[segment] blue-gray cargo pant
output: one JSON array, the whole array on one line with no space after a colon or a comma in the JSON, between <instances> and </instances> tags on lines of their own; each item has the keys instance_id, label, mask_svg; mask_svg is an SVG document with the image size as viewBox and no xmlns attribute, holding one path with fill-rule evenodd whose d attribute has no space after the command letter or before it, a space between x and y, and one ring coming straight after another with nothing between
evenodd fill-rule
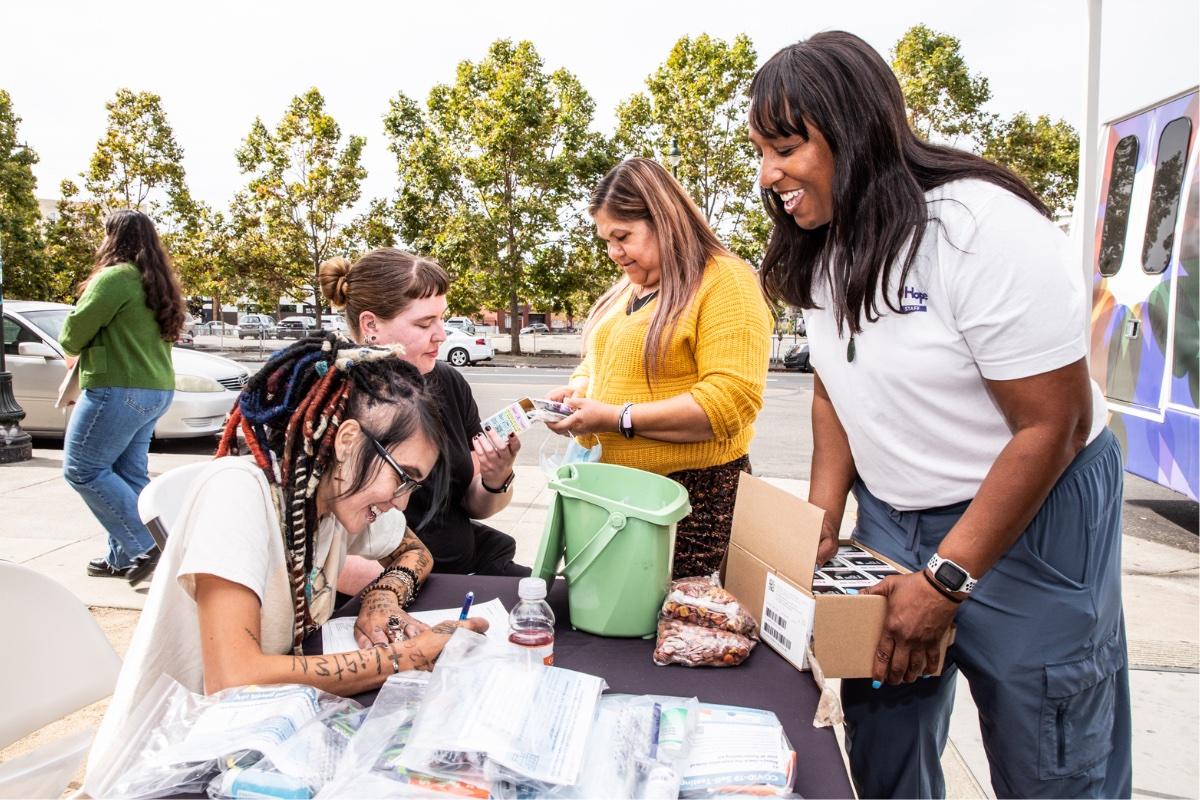
<instances>
[{"instance_id":1,"label":"blue-gray cargo pant","mask_svg":"<svg viewBox=\"0 0 1200 800\"><path fill-rule=\"evenodd\" d=\"M1107 429L1072 461L1021 538L984 576L956 616L957 634L941 678L918 679L914 684L871 689L871 680L845 680L842 685L847 747L853 778L860 797L945 797L940 758L946 742L958 670L965 676L977 707L994 790L999 797L1129 797L1131 793L1131 722L1127 654L1120 586L1122 483L1121 453L1115 438ZM859 482L854 489L860 509L854 539L915 571L922 568L968 505L902 513L874 497Z\"/></svg>"}]
</instances>

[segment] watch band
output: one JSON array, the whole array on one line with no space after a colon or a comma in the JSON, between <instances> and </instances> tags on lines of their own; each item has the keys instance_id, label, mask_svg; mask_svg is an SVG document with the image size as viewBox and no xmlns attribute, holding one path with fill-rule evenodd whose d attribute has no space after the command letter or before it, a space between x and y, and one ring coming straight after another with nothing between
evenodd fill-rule
<instances>
[{"instance_id":1,"label":"watch band","mask_svg":"<svg viewBox=\"0 0 1200 800\"><path fill-rule=\"evenodd\" d=\"M635 403L627 402L623 406L619 416L618 429L622 436L627 439L632 439L635 434L632 423L631 410Z\"/></svg>"},{"instance_id":2,"label":"watch band","mask_svg":"<svg viewBox=\"0 0 1200 800\"><path fill-rule=\"evenodd\" d=\"M515 471L510 473L499 488L493 488L487 485L487 484L480 475L480 485L488 492L494 494L503 494L507 492L515 477Z\"/></svg>"},{"instance_id":3,"label":"watch band","mask_svg":"<svg viewBox=\"0 0 1200 800\"><path fill-rule=\"evenodd\" d=\"M926 565L938 583L951 591L969 594L973 591L978 581L962 566L951 560L942 558L936 551ZM963 578L961 584L956 586L953 582L946 579L938 572L943 565L948 565L962 574Z\"/></svg>"}]
</instances>

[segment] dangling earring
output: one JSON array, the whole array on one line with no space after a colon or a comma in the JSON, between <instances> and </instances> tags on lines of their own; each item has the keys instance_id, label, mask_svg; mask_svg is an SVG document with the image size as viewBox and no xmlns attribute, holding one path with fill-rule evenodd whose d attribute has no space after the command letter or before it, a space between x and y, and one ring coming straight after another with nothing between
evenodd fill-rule
<instances>
[{"instance_id":1,"label":"dangling earring","mask_svg":"<svg viewBox=\"0 0 1200 800\"><path fill-rule=\"evenodd\" d=\"M343 483L342 468L340 464L338 465L334 478L335 482L339 484Z\"/></svg>"}]
</instances>

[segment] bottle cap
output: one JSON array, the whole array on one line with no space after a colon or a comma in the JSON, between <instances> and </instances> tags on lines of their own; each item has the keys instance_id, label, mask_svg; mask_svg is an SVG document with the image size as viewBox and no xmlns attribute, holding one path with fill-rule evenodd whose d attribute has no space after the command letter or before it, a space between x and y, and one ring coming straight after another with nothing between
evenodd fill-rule
<instances>
[{"instance_id":1,"label":"bottle cap","mask_svg":"<svg viewBox=\"0 0 1200 800\"><path fill-rule=\"evenodd\" d=\"M520 580L518 588L518 594L521 600L535 600L544 599L547 595L547 589L545 580L539 577L527 577Z\"/></svg>"}]
</instances>

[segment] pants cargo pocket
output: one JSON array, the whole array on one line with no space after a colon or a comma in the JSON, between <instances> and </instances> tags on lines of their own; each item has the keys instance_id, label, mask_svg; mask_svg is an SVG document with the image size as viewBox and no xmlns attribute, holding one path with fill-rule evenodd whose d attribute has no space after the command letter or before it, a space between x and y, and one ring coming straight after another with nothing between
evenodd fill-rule
<instances>
[{"instance_id":1,"label":"pants cargo pocket","mask_svg":"<svg viewBox=\"0 0 1200 800\"><path fill-rule=\"evenodd\" d=\"M1107 757L1113 750L1113 731L1117 682L1114 676L1125 667L1127 658L1123 636L1117 635L1083 659L1044 667L1045 693L1042 705L1039 750L1039 776L1043 781L1079 775Z\"/></svg>"}]
</instances>

